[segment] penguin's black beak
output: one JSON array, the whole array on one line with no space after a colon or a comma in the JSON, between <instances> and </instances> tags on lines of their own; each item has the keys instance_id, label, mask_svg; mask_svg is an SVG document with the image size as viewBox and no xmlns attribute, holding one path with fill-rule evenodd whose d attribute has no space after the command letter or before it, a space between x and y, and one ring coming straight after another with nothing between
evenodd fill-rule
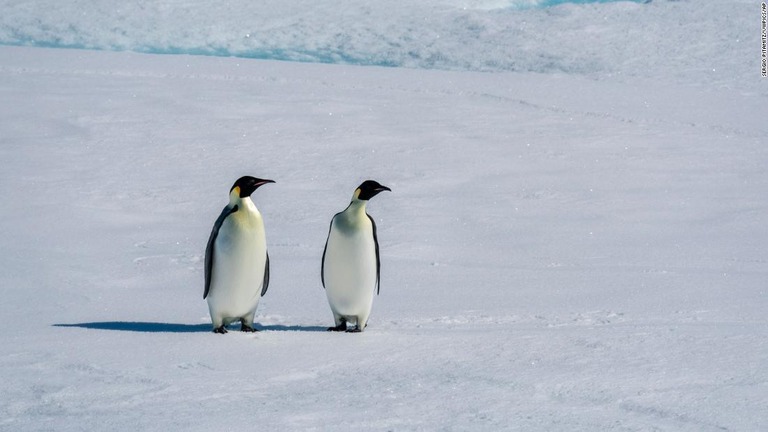
<instances>
[{"instance_id":1,"label":"penguin's black beak","mask_svg":"<svg viewBox=\"0 0 768 432\"><path fill-rule=\"evenodd\" d=\"M257 180L254 186L257 187L261 186L268 183L277 183L273 180L267 179L257 179Z\"/></svg>"},{"instance_id":2,"label":"penguin's black beak","mask_svg":"<svg viewBox=\"0 0 768 432\"><path fill-rule=\"evenodd\" d=\"M368 195L367 193L365 199L369 199L377 195L381 192L386 191L390 191L392 190L388 187L382 185L378 185L372 189L370 189Z\"/></svg>"}]
</instances>

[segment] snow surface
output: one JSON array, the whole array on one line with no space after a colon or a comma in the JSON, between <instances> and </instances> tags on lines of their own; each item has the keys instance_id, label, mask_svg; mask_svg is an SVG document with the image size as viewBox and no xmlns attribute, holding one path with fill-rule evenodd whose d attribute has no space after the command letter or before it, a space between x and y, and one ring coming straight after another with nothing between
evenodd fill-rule
<instances>
[{"instance_id":1,"label":"snow surface","mask_svg":"<svg viewBox=\"0 0 768 432\"><path fill-rule=\"evenodd\" d=\"M526 21L510 50L489 54L485 33L469 39L462 5L443 2L348 5L332 16L326 3L304 10L311 2L268 2L257 22L272 23L274 41L335 44L350 58L357 50L322 38L332 32L318 22L360 25L360 52L379 52L376 29L412 29L414 47L450 27L455 33L440 52L453 54L451 62L391 62L406 68L296 63L237 58L0 46L0 241L3 333L0 337L0 431L159 430L379 430L748 431L768 429L767 213L768 209L768 81L759 78L759 9L752 2L653 2L649 4L609 3L520 10L476 8L465 13L491 27ZM272 268L270 289L257 311L258 334L213 335L202 294L204 244L234 180L244 173L277 180L253 195L266 223ZM355 335L324 332L333 320L320 284L320 259L331 215L345 207L355 186L370 177L394 189L373 199L368 208L378 224L382 261L382 285L367 332ZM145 45L209 48L207 19L226 29L244 30L235 7L219 12L204 1L125 4L126 45L115 44L105 28L70 27L59 35L83 39L56 44L130 50ZM99 27L109 2L7 2L0 4L3 40L19 28L47 30L56 13ZM554 53L545 28L575 30ZM423 8L438 12L435 26L409 27ZM509 66L486 74L481 59L492 57ZM170 11L184 2L196 13L159 15L153 7ZM307 27L282 27L280 19L309 21ZM172 26L154 34L150 16ZM632 19L647 27L625 27Z\"/></svg>"}]
</instances>

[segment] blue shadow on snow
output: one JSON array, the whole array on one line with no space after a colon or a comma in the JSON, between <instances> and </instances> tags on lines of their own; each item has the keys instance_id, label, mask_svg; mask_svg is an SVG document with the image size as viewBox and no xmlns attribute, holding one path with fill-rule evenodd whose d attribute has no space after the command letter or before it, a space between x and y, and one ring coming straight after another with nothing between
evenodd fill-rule
<instances>
[{"instance_id":1,"label":"blue shadow on snow","mask_svg":"<svg viewBox=\"0 0 768 432\"><path fill-rule=\"evenodd\" d=\"M211 324L179 324L175 323L141 322L109 321L107 322L97 322L62 324L53 324L52 327L70 327L101 330L120 331L150 333L181 333L212 332ZM264 325L256 328L263 331L296 331L313 332L326 331L326 327L316 326L306 326L296 325L292 326L280 325ZM239 327L233 325L230 331L239 332Z\"/></svg>"}]
</instances>

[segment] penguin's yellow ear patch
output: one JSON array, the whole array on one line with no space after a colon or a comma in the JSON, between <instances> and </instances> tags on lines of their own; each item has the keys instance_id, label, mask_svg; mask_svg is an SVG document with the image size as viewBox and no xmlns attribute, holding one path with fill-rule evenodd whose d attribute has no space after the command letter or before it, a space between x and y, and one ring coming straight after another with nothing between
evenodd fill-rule
<instances>
[{"instance_id":1,"label":"penguin's yellow ear patch","mask_svg":"<svg viewBox=\"0 0 768 432\"><path fill-rule=\"evenodd\" d=\"M358 199L361 193L361 189L359 188L358 188L354 191L353 195L353 198L356 199Z\"/></svg>"},{"instance_id":2,"label":"penguin's yellow ear patch","mask_svg":"<svg viewBox=\"0 0 768 432\"><path fill-rule=\"evenodd\" d=\"M233 193L237 195L239 198L240 194L240 187L238 186L233 187L231 194L232 193Z\"/></svg>"}]
</instances>

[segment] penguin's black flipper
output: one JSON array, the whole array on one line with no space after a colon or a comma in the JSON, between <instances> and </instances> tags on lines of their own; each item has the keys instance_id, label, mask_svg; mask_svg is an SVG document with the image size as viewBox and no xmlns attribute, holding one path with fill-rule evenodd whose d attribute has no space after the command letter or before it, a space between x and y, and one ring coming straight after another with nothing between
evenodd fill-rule
<instances>
[{"instance_id":1,"label":"penguin's black flipper","mask_svg":"<svg viewBox=\"0 0 768 432\"><path fill-rule=\"evenodd\" d=\"M322 257L321 266L321 281L324 288L325 288L324 278L324 274L325 258L328 244L328 240L330 237L330 232L332 228L333 224L333 219L339 214L337 213L332 219L329 228L329 232L324 249Z\"/></svg>"},{"instance_id":2,"label":"penguin's black flipper","mask_svg":"<svg viewBox=\"0 0 768 432\"><path fill-rule=\"evenodd\" d=\"M262 289L261 294L262 298L265 295L268 289L270 276L270 265L268 251L266 254L266 260L264 274Z\"/></svg>"},{"instance_id":3,"label":"penguin's black flipper","mask_svg":"<svg viewBox=\"0 0 768 432\"><path fill-rule=\"evenodd\" d=\"M375 247L376 267L376 292L378 296L380 289L380 266L381 268L380 260L379 245L377 235L377 229L376 224L372 217L366 213L366 215L369 219L372 225L373 237Z\"/></svg>"},{"instance_id":4,"label":"penguin's black flipper","mask_svg":"<svg viewBox=\"0 0 768 432\"><path fill-rule=\"evenodd\" d=\"M207 244L205 258L205 278L204 299L208 297L212 276L212 270L214 259L214 245L220 229L225 219L231 214L238 210L238 206L236 205L230 208L229 205L223 209L220 215L217 219L214 225Z\"/></svg>"}]
</instances>

